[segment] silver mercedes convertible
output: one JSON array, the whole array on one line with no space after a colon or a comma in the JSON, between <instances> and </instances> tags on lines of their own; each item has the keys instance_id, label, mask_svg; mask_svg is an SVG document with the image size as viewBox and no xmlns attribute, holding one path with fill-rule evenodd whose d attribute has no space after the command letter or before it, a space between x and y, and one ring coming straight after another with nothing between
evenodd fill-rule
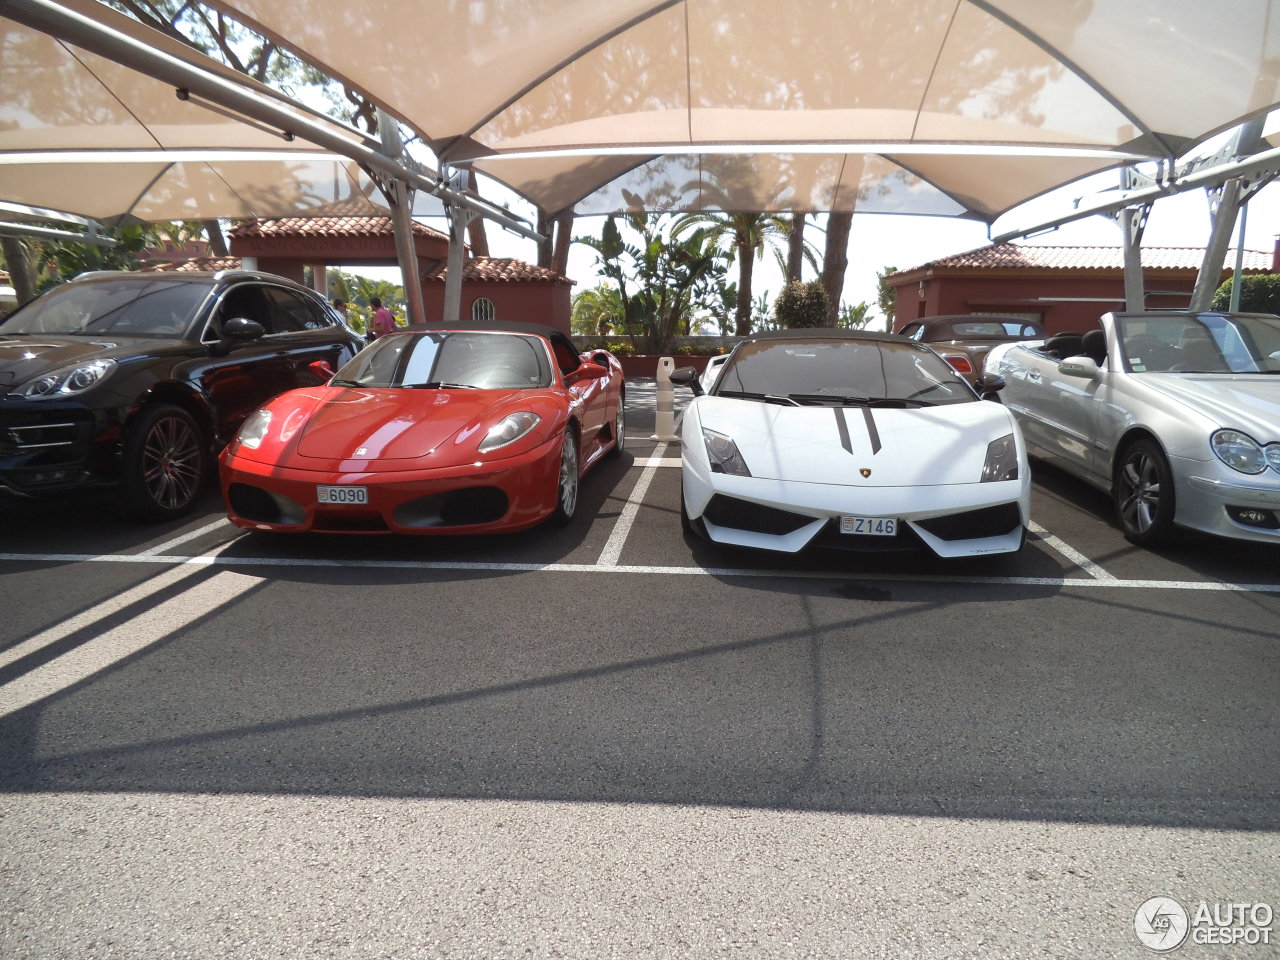
<instances>
[{"instance_id":1,"label":"silver mercedes convertible","mask_svg":"<svg viewBox=\"0 0 1280 960\"><path fill-rule=\"evenodd\" d=\"M1049 461L1112 495L1119 523L1130 542L1155 547L1174 540L1179 527L1245 540L1280 543L1280 316L1197 312L1106 313L1098 330L998 346L989 353L985 369L1007 382L1001 398L1019 420L1031 456Z\"/></svg>"}]
</instances>

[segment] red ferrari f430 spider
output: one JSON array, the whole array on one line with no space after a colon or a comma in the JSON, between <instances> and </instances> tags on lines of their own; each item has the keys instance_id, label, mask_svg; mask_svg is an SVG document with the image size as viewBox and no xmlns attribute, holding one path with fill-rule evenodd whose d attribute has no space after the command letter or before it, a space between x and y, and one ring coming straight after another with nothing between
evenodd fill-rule
<instances>
[{"instance_id":1,"label":"red ferrari f430 spider","mask_svg":"<svg viewBox=\"0 0 1280 960\"><path fill-rule=\"evenodd\" d=\"M481 329L459 328L414 330L380 338L356 355L326 385L287 391L251 414L221 456L221 486L231 522L250 530L289 532L452 534L520 531L545 521L566 525L576 511L580 479L602 456L621 453L624 443L624 381L620 363L605 350L581 354L565 335L546 326L494 324Z\"/></svg>"}]
</instances>

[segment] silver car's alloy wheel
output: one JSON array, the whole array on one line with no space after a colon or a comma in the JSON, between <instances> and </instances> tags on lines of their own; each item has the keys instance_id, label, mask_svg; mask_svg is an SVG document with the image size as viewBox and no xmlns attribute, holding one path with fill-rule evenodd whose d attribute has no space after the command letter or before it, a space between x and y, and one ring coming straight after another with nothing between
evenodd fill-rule
<instances>
[{"instance_id":1,"label":"silver car's alloy wheel","mask_svg":"<svg viewBox=\"0 0 1280 960\"><path fill-rule=\"evenodd\" d=\"M1171 472L1162 452L1148 441L1137 441L1124 451L1116 476L1114 493L1117 515L1126 537L1132 542L1144 545L1154 545L1168 540L1173 530L1173 489Z\"/></svg>"}]
</instances>

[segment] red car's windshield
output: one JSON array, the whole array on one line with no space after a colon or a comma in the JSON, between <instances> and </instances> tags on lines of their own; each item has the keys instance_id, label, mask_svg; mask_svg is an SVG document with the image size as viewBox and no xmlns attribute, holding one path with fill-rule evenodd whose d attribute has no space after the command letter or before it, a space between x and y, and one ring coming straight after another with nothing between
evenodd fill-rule
<instances>
[{"instance_id":1,"label":"red car's windshield","mask_svg":"<svg viewBox=\"0 0 1280 960\"><path fill-rule=\"evenodd\" d=\"M461 332L438 332L404 333L380 338L342 367L334 381L338 385L384 388L427 388L528 389L549 387L552 381L550 362L545 345L537 337L511 333Z\"/></svg>"}]
</instances>

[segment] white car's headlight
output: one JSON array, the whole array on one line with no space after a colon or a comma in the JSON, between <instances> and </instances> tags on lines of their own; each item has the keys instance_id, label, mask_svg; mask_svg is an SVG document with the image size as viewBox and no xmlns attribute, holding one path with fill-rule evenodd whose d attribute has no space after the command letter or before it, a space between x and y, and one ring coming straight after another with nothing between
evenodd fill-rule
<instances>
[{"instance_id":1,"label":"white car's headlight","mask_svg":"<svg viewBox=\"0 0 1280 960\"><path fill-rule=\"evenodd\" d=\"M750 477L751 473L733 440L727 436L703 427L704 440L712 472L733 475Z\"/></svg>"},{"instance_id":2,"label":"white car's headlight","mask_svg":"<svg viewBox=\"0 0 1280 960\"><path fill-rule=\"evenodd\" d=\"M1247 474L1259 474L1268 468L1268 457L1261 446L1246 434L1235 430L1223 429L1215 432L1211 438L1211 446L1216 456L1225 464L1235 470Z\"/></svg>"},{"instance_id":3,"label":"white car's headlight","mask_svg":"<svg viewBox=\"0 0 1280 960\"><path fill-rule=\"evenodd\" d=\"M271 411L264 409L258 409L247 418L241 427L236 440L242 445L251 449L258 449L267 432L271 422Z\"/></svg>"},{"instance_id":4,"label":"white car's headlight","mask_svg":"<svg viewBox=\"0 0 1280 960\"><path fill-rule=\"evenodd\" d=\"M539 424L542 418L532 412L519 412L507 416L490 428L485 438L479 445L478 452L485 453L506 446L525 436Z\"/></svg>"},{"instance_id":5,"label":"white car's headlight","mask_svg":"<svg viewBox=\"0 0 1280 960\"><path fill-rule=\"evenodd\" d=\"M21 386L13 393L25 399L58 399L78 395L97 385L111 373L117 365L115 361L110 359L99 359L55 370Z\"/></svg>"},{"instance_id":6,"label":"white car's headlight","mask_svg":"<svg viewBox=\"0 0 1280 960\"><path fill-rule=\"evenodd\" d=\"M1009 434L990 442L987 448L986 457L981 478L981 482L992 482L1019 479L1019 464L1014 434Z\"/></svg>"}]
</instances>

